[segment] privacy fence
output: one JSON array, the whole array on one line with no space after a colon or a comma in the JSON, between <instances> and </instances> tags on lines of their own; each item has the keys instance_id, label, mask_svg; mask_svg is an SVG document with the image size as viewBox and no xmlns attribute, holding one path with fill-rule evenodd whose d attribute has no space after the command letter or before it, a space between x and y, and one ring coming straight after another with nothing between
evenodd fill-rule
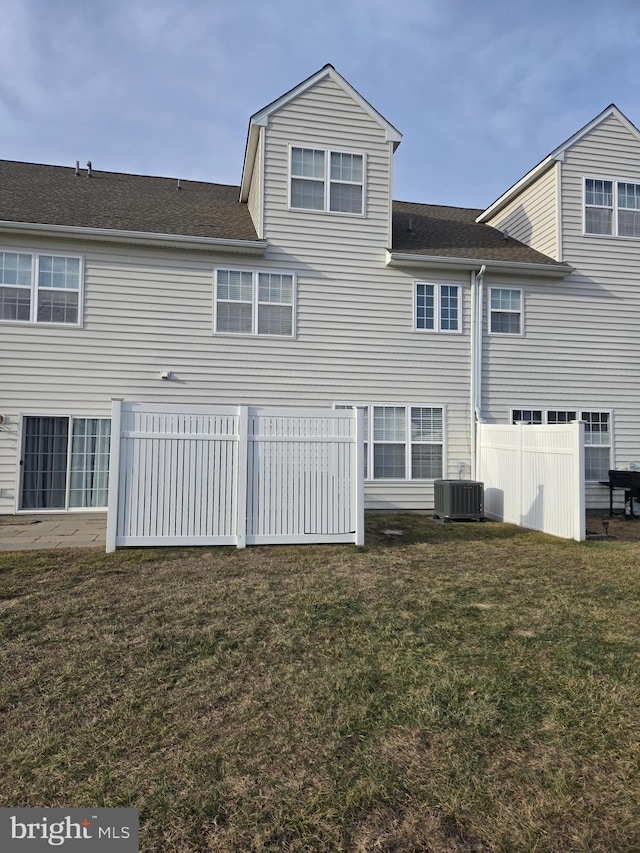
<instances>
[{"instance_id":1,"label":"privacy fence","mask_svg":"<svg viewBox=\"0 0 640 853\"><path fill-rule=\"evenodd\" d=\"M485 515L496 520L509 522L565 538L585 540L584 423L574 422L566 425L478 425L478 479L484 482Z\"/></svg>"},{"instance_id":2,"label":"privacy fence","mask_svg":"<svg viewBox=\"0 0 640 853\"><path fill-rule=\"evenodd\" d=\"M113 401L107 540L107 552L126 545L232 545L325 542L364 543L363 440L362 412L347 410L151 404L117 401Z\"/></svg>"}]
</instances>

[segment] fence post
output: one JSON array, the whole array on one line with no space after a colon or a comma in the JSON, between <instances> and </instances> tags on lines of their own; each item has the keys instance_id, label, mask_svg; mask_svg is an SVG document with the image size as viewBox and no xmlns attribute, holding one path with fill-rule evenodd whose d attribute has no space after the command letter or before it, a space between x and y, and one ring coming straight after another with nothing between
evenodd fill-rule
<instances>
[{"instance_id":1,"label":"fence post","mask_svg":"<svg viewBox=\"0 0 640 853\"><path fill-rule=\"evenodd\" d=\"M106 553L113 553L116 548L117 526L119 503L120 457L121 435L121 420L122 398L112 398L109 472L107 521L106 536Z\"/></svg>"},{"instance_id":2,"label":"fence post","mask_svg":"<svg viewBox=\"0 0 640 853\"><path fill-rule=\"evenodd\" d=\"M586 506L585 483L585 451L584 449L585 425L583 421L576 421L573 425L576 430L574 451L573 455L574 461L574 481L578 490L578 494L574 503L575 508L574 521L574 538L578 541L584 541L586 538Z\"/></svg>"},{"instance_id":3,"label":"fence post","mask_svg":"<svg viewBox=\"0 0 640 853\"><path fill-rule=\"evenodd\" d=\"M236 499L236 543L238 549L244 549L246 545L247 521L247 488L248 466L248 417L249 409L245 406L238 406L238 446L235 495Z\"/></svg>"},{"instance_id":4,"label":"fence post","mask_svg":"<svg viewBox=\"0 0 640 853\"><path fill-rule=\"evenodd\" d=\"M353 487L353 510L355 521L355 544L362 547L365 541L364 520L364 417L363 410L353 406L354 425L355 429L355 449L353 471L354 482Z\"/></svg>"},{"instance_id":5,"label":"fence post","mask_svg":"<svg viewBox=\"0 0 640 853\"><path fill-rule=\"evenodd\" d=\"M524 490L525 480L524 471L525 465L523 447L523 436L524 424L519 422L517 432L517 488L515 494L518 503L517 510L518 525L523 526Z\"/></svg>"}]
</instances>

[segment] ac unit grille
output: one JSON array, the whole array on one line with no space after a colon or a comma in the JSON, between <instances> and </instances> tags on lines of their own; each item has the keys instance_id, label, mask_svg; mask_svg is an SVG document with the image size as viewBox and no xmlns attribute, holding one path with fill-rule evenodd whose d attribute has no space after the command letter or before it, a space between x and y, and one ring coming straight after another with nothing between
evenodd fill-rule
<instances>
[{"instance_id":1,"label":"ac unit grille","mask_svg":"<svg viewBox=\"0 0 640 853\"><path fill-rule=\"evenodd\" d=\"M469 480L435 480L434 485L434 516L441 518L453 520L464 519L476 519L480 520L483 516L483 483Z\"/></svg>"}]
</instances>

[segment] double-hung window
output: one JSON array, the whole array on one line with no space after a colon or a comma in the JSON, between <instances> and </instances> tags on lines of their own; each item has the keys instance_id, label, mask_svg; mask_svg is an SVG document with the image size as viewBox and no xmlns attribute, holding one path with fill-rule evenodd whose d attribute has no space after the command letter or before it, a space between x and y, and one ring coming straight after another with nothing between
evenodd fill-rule
<instances>
[{"instance_id":1,"label":"double-hung window","mask_svg":"<svg viewBox=\"0 0 640 853\"><path fill-rule=\"evenodd\" d=\"M490 287L489 292L489 333L503 335L523 335L523 298L521 289Z\"/></svg>"},{"instance_id":2,"label":"double-hung window","mask_svg":"<svg viewBox=\"0 0 640 853\"><path fill-rule=\"evenodd\" d=\"M443 474L444 440L444 411L442 407L395 404L354 404L340 403L335 408L347 408L354 405L364 410L365 466L365 478L371 480L428 480L441 478Z\"/></svg>"},{"instance_id":3,"label":"double-hung window","mask_svg":"<svg viewBox=\"0 0 640 853\"><path fill-rule=\"evenodd\" d=\"M458 285L441 284L425 282L415 282L415 330L420 331L461 332L460 306L460 289Z\"/></svg>"},{"instance_id":4,"label":"double-hung window","mask_svg":"<svg viewBox=\"0 0 640 853\"><path fill-rule=\"evenodd\" d=\"M294 337L294 277L292 273L279 273L218 269L215 278L215 311L214 328L217 333L287 337Z\"/></svg>"},{"instance_id":5,"label":"double-hung window","mask_svg":"<svg viewBox=\"0 0 640 853\"><path fill-rule=\"evenodd\" d=\"M527 424L566 424L576 420L582 420L585 425L585 481L590 482L596 482L607 479L608 473L612 466L611 453L612 449L611 432L611 413L606 411L597 411L573 409L569 410L513 408L511 412L511 422Z\"/></svg>"},{"instance_id":6,"label":"double-hung window","mask_svg":"<svg viewBox=\"0 0 640 853\"><path fill-rule=\"evenodd\" d=\"M631 237L640 238L640 184L632 182L607 179L585 178L584 198L585 204L584 227L585 233L591 235Z\"/></svg>"},{"instance_id":7,"label":"double-hung window","mask_svg":"<svg viewBox=\"0 0 640 853\"><path fill-rule=\"evenodd\" d=\"M292 147L290 158L290 207L294 209L326 211L362 215L364 211L364 173L365 159L363 154L335 151L327 149Z\"/></svg>"},{"instance_id":8,"label":"double-hung window","mask_svg":"<svg viewBox=\"0 0 640 853\"><path fill-rule=\"evenodd\" d=\"M81 325L82 291L82 258L75 256L41 254L13 251L0 251L0 320L26 323L71 325L76 326Z\"/></svg>"}]
</instances>

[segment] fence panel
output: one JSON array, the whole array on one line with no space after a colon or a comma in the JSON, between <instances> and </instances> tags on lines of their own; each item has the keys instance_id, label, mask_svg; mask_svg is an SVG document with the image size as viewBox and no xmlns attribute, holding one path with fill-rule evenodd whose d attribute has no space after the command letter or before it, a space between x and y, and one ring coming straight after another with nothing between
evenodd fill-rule
<instances>
[{"instance_id":1,"label":"fence panel","mask_svg":"<svg viewBox=\"0 0 640 853\"><path fill-rule=\"evenodd\" d=\"M184 406L117 402L113 402L109 509L107 527L107 551L121 545L230 545L320 542L364 542L363 454L362 414L356 410L276 409L241 407Z\"/></svg>"},{"instance_id":2,"label":"fence panel","mask_svg":"<svg viewBox=\"0 0 640 853\"><path fill-rule=\"evenodd\" d=\"M356 420L352 410L319 410L251 408L249 412L248 457L247 544L267 544L305 542L355 542L358 514L355 500L357 449Z\"/></svg>"},{"instance_id":3,"label":"fence panel","mask_svg":"<svg viewBox=\"0 0 640 853\"><path fill-rule=\"evenodd\" d=\"M478 459L479 477L485 484L485 512L488 517L513 523L561 537L581 540L585 539L584 424L576 422L563 425L478 425Z\"/></svg>"},{"instance_id":4,"label":"fence panel","mask_svg":"<svg viewBox=\"0 0 640 853\"><path fill-rule=\"evenodd\" d=\"M111 465L109 511L107 539L113 545L222 545L237 544L236 503L234 495L238 473L238 413L236 407L174 407L155 404L121 403L119 416L114 421L119 421L118 452Z\"/></svg>"}]
</instances>

